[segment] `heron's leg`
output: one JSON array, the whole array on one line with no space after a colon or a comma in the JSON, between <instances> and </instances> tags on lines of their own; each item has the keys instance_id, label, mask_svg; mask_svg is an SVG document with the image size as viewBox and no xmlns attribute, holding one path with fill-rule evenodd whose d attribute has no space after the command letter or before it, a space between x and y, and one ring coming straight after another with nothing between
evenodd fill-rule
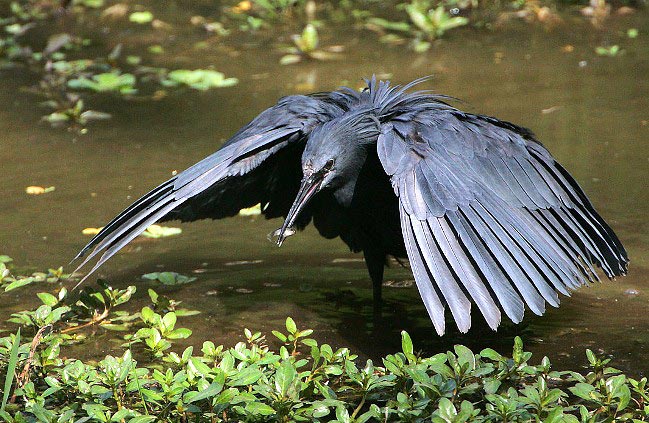
<instances>
[{"instance_id":1,"label":"heron's leg","mask_svg":"<svg viewBox=\"0 0 649 423\"><path fill-rule=\"evenodd\" d=\"M386 254L368 250L364 250L364 257L373 286L373 293L374 307L375 311L380 311L382 303L382 287L385 263L385 255Z\"/></svg>"}]
</instances>

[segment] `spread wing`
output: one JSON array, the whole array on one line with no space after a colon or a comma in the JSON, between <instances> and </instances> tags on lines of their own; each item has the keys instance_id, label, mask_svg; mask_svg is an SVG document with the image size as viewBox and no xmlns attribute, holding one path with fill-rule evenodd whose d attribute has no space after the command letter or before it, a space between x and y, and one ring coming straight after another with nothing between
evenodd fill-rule
<instances>
[{"instance_id":1,"label":"spread wing","mask_svg":"<svg viewBox=\"0 0 649 423\"><path fill-rule=\"evenodd\" d=\"M527 130L490 117L468 114L449 108L445 110L429 110L384 124L377 143L378 155L399 199L402 231L408 255L418 288L438 334L445 331L444 311L447 304L461 332L469 330L471 304L475 303L492 329L496 329L501 319L501 308L513 322L519 322L523 317L525 303L536 314L543 314L546 302L556 307L559 303L558 292L568 295L570 290L598 278L593 265L601 267L609 278L626 273L628 258L618 238L598 214L575 181Z\"/></svg>"},{"instance_id":2,"label":"spread wing","mask_svg":"<svg viewBox=\"0 0 649 423\"><path fill-rule=\"evenodd\" d=\"M287 212L292 198L286 197L287 186L297 189L301 176L300 157L306 139L313 128L341 113L339 107L322 95L310 96L292 96L283 98L274 106L264 111L225 143L221 149L160 185L135 202L112 220L82 249L75 259L93 249L79 266L79 269L99 253L104 253L84 279L150 225L158 221L173 218L192 220L207 217L218 218L234 214L240 209L261 202L267 205L266 214L282 215Z\"/></svg>"}]
</instances>

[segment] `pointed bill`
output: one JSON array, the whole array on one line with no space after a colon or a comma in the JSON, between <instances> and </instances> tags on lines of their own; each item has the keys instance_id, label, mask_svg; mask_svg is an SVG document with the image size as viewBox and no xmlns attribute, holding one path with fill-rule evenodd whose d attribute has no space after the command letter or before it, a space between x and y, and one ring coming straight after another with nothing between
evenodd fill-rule
<instances>
[{"instance_id":1,"label":"pointed bill","mask_svg":"<svg viewBox=\"0 0 649 423\"><path fill-rule=\"evenodd\" d=\"M297 195L291 207L281 228L280 228L271 235L277 236L276 242L278 246L281 246L284 240L295 232L292 228L297 218L302 211L312 198L319 190L323 180L324 175L320 173L314 173L307 177L304 177Z\"/></svg>"}]
</instances>

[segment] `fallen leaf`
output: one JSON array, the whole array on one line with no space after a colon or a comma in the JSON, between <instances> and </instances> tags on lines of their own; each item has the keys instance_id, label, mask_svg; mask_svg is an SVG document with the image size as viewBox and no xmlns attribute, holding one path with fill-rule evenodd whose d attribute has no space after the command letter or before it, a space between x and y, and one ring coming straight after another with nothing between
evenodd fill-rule
<instances>
[{"instance_id":1,"label":"fallen leaf","mask_svg":"<svg viewBox=\"0 0 649 423\"><path fill-rule=\"evenodd\" d=\"M233 13L241 13L249 11L252 9L252 5L251 1L247 0L243 0L231 9Z\"/></svg>"},{"instance_id":2,"label":"fallen leaf","mask_svg":"<svg viewBox=\"0 0 649 423\"><path fill-rule=\"evenodd\" d=\"M141 235L148 238L159 238L177 235L181 233L183 229L172 227L168 227L157 225L150 225Z\"/></svg>"},{"instance_id":3,"label":"fallen leaf","mask_svg":"<svg viewBox=\"0 0 649 423\"><path fill-rule=\"evenodd\" d=\"M543 114L549 114L561 109L561 106L554 106L544 109L542 109L541 112Z\"/></svg>"},{"instance_id":4,"label":"fallen leaf","mask_svg":"<svg viewBox=\"0 0 649 423\"><path fill-rule=\"evenodd\" d=\"M258 264L263 262L263 260L243 260L239 261L235 261L229 262L224 263L225 266L237 266L241 265Z\"/></svg>"},{"instance_id":5,"label":"fallen leaf","mask_svg":"<svg viewBox=\"0 0 649 423\"><path fill-rule=\"evenodd\" d=\"M239 211L239 215L244 216L251 216L260 215L261 213L261 204L257 204L251 207L242 209Z\"/></svg>"},{"instance_id":6,"label":"fallen leaf","mask_svg":"<svg viewBox=\"0 0 649 423\"><path fill-rule=\"evenodd\" d=\"M155 29L167 30L171 30L173 28L172 25L163 21L158 19L154 19L152 22L152 27Z\"/></svg>"},{"instance_id":7,"label":"fallen leaf","mask_svg":"<svg viewBox=\"0 0 649 423\"><path fill-rule=\"evenodd\" d=\"M123 18L128 12L128 5L121 3L116 4L108 7L102 12L101 16L102 18L115 19Z\"/></svg>"},{"instance_id":8,"label":"fallen leaf","mask_svg":"<svg viewBox=\"0 0 649 423\"><path fill-rule=\"evenodd\" d=\"M628 6L623 6L618 9L617 8L616 14L622 16L629 15L635 13L636 9L633 8Z\"/></svg>"},{"instance_id":9,"label":"fallen leaf","mask_svg":"<svg viewBox=\"0 0 649 423\"><path fill-rule=\"evenodd\" d=\"M30 186L26 187L25 192L30 195L39 195L51 192L55 190L55 186L51 186L46 188L39 186Z\"/></svg>"},{"instance_id":10,"label":"fallen leaf","mask_svg":"<svg viewBox=\"0 0 649 423\"><path fill-rule=\"evenodd\" d=\"M99 233L103 228L101 227L97 228L89 227L83 229L82 232L83 235L93 235L93 236Z\"/></svg>"}]
</instances>

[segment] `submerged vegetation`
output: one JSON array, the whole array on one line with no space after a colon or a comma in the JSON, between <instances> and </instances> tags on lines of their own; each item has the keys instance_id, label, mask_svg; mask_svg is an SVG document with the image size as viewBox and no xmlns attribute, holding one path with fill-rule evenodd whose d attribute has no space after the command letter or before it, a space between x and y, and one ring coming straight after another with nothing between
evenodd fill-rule
<instances>
[{"instance_id":1,"label":"submerged vegetation","mask_svg":"<svg viewBox=\"0 0 649 423\"><path fill-rule=\"evenodd\" d=\"M194 15L189 19L180 15L167 23L158 16L161 10L146 10L142 6L128 2L109 4L101 0L89 0L68 2L12 0L0 3L0 70L21 67L31 70L41 80L29 90L42 98L41 104L49 110L42 121L84 133L89 122L111 119L111 114L86 108L99 95L120 95L123 101L159 100L168 95L168 90L185 87L200 91L235 85L239 80L214 69L173 69L157 66L155 56L168 56L161 40L187 36L185 30L170 38L165 35L183 28L201 27L208 38L194 45L199 49L215 42L236 50L243 33L250 32L253 38L263 43L270 38L280 41L283 56L278 57L280 64L292 64L307 60L325 60L340 57L345 47L336 43L323 49L319 33L335 25L352 25L358 31L370 30L379 33L377 40L390 44L407 44L415 52L423 53L432 49L439 40L461 27L472 26L483 31L500 27L513 18L551 27L562 21L558 9L576 9L600 31L612 14L628 14L643 3L612 4L603 0L582 4L568 5L547 0L516 0L504 3L473 0L411 0L407 2L379 2L372 0L348 0L340 2L316 2L312 0L246 0L225 3L213 16ZM593 45L593 54L613 57L623 50L623 44L638 36L637 28L628 28L628 35L613 43L610 36L601 37L605 45ZM115 42L108 34L123 32L141 34L144 44L128 36ZM94 26L102 26L102 31L92 31ZM291 47L282 41L292 38Z\"/></svg>"},{"instance_id":2,"label":"submerged vegetation","mask_svg":"<svg viewBox=\"0 0 649 423\"><path fill-rule=\"evenodd\" d=\"M149 304L136 311L127 305L136 293L135 285L119 290L100 280L97 288L86 287L75 296L62 286L41 285L47 291L36 294L41 304L34 309L15 312L8 321L20 327L0 339L0 383L4 383L0 415L6 422L68 422L81 421L118 422L188 421L203 422L264 421L327 421L350 422L385 421L479 422L500 421L578 422L649 421L649 388L647 378L637 379L626 376L587 349L588 373L555 370L546 356L536 364L518 336L509 357L488 348L476 353L458 344L453 350L428 357L419 356L407 332L402 332L402 351L383 357L381 363L363 362L349 349L317 343L311 329L299 329L294 320L287 317L284 331L272 331L274 340L246 328L241 341L229 348L204 339L199 351L191 345L180 349L174 343L192 337L192 330L179 326L179 319L198 312L179 307L180 303L149 290ZM82 361L70 353L73 347L112 332L118 342L106 357ZM11 258L2 255L3 281L8 277ZM69 276L41 279L41 283L58 282ZM144 276L159 279L162 274Z\"/></svg>"}]
</instances>

